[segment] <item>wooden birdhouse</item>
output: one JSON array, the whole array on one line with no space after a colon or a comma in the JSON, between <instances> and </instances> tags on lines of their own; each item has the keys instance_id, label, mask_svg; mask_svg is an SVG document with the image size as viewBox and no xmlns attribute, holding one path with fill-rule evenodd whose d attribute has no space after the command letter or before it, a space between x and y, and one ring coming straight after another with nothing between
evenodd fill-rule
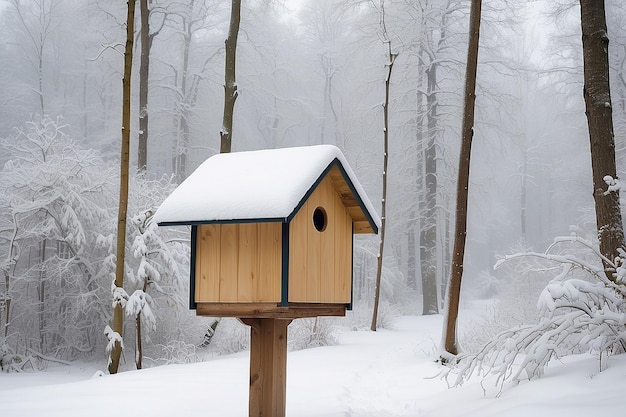
<instances>
[{"instance_id":1,"label":"wooden birdhouse","mask_svg":"<svg viewBox=\"0 0 626 417\"><path fill-rule=\"evenodd\" d=\"M245 317L305 317L325 315L343 315L352 302L352 272L353 234L377 233L380 220L340 150L330 145L220 154L210 157L170 195L156 212L155 219L159 225L192 225L191 289L191 305L199 315Z\"/></svg>"},{"instance_id":2,"label":"wooden birdhouse","mask_svg":"<svg viewBox=\"0 0 626 417\"><path fill-rule=\"evenodd\" d=\"M341 152L335 146L322 145L318 146L221 154L209 158L166 199L153 218L160 225L192 225L191 280L191 304L198 315L236 317L251 328L249 417L271 416L281 417L285 416L287 337L287 327L294 318L344 315L352 300L352 269L353 237L355 233L377 233L380 220Z\"/></svg>"}]
</instances>

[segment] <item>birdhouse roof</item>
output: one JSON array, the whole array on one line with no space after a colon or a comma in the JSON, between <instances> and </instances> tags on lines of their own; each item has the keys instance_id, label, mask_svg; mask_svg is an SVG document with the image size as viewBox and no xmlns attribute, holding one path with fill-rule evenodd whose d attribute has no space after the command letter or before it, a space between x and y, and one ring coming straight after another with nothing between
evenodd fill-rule
<instances>
[{"instance_id":1,"label":"birdhouse roof","mask_svg":"<svg viewBox=\"0 0 626 417\"><path fill-rule=\"evenodd\" d=\"M377 233L381 220L341 151L333 145L311 146L218 154L209 158L202 164L165 199L153 218L160 225L187 225L213 223L238 223L268 221L290 221L323 178L328 175L355 223L355 233Z\"/></svg>"}]
</instances>

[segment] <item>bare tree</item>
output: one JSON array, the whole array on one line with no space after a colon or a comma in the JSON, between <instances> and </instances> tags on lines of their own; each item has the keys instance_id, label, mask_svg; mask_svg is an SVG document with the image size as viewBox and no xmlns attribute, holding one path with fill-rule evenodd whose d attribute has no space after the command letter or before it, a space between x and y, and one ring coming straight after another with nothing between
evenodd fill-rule
<instances>
[{"instance_id":1,"label":"bare tree","mask_svg":"<svg viewBox=\"0 0 626 417\"><path fill-rule=\"evenodd\" d=\"M619 199L619 187L617 182L615 155L615 148L609 78L608 36L607 32L604 0L580 0L584 71L584 86L583 93L585 101L590 141L596 220L600 249L607 278L615 281L615 271L611 264L618 255L618 249L624 248L624 236Z\"/></svg>"},{"instance_id":2,"label":"bare tree","mask_svg":"<svg viewBox=\"0 0 626 417\"><path fill-rule=\"evenodd\" d=\"M32 65L36 68L38 85L35 89L39 99L39 106L42 117L45 113L44 90L44 54L48 40L51 34L59 23L54 18L54 8L59 5L50 0L38 0L34 1L30 0L28 6L21 0L10 0L10 3L17 14L18 20L23 28L27 40L34 52L34 55L28 58Z\"/></svg>"},{"instance_id":3,"label":"bare tree","mask_svg":"<svg viewBox=\"0 0 626 417\"><path fill-rule=\"evenodd\" d=\"M128 199L129 172L130 135L131 74L132 70L133 39L134 35L135 0L128 0L127 27L127 33L124 57L123 98L122 121L122 140L120 170L120 188L118 218L117 245L116 254L116 265L113 300L114 300L112 328L105 331L109 340L110 356L108 369L111 374L117 373L122 350L124 289L123 291L126 234Z\"/></svg>"},{"instance_id":4,"label":"bare tree","mask_svg":"<svg viewBox=\"0 0 626 417\"><path fill-rule=\"evenodd\" d=\"M467 226L467 215L471 146L473 137L476 81L478 56L482 0L472 0L470 11L469 42L467 58L461 145L458 174L455 231L451 274L447 292L446 307L446 313L444 323L444 348L446 352L455 356L458 352L456 336L456 331L464 257Z\"/></svg>"},{"instance_id":5,"label":"bare tree","mask_svg":"<svg viewBox=\"0 0 626 417\"><path fill-rule=\"evenodd\" d=\"M150 24L148 0L140 0L141 27L140 31L141 47L139 77L139 121L138 144L138 156L137 167L139 172L144 172L147 168L147 161L148 123L148 96L149 74L150 52L153 37L150 34Z\"/></svg>"},{"instance_id":6,"label":"bare tree","mask_svg":"<svg viewBox=\"0 0 626 417\"><path fill-rule=\"evenodd\" d=\"M224 108L222 128L220 132L221 141L220 144L220 153L227 153L231 151L232 143L233 117L235 101L238 95L237 91L236 76L236 52L238 32L239 32L240 18L241 0L232 0L231 7L231 13L228 37L225 42L225 63Z\"/></svg>"},{"instance_id":7,"label":"bare tree","mask_svg":"<svg viewBox=\"0 0 626 417\"><path fill-rule=\"evenodd\" d=\"M439 190L438 179L442 170L437 166L441 156L437 150L442 131L441 122L442 116L439 111L441 95L441 72L446 64L445 51L449 46L451 33L450 28L452 16L460 8L457 0L422 0L419 4L419 11L421 31L419 38L418 51L419 58L418 65L420 87L417 96L417 119L418 123L417 136L422 175L418 181L421 194L419 201L420 215L420 233L419 237L420 267L422 290L422 311L424 315L439 313L438 278L443 280L444 268L438 268L438 238L446 234L437 231L438 225L442 224L438 201Z\"/></svg>"},{"instance_id":8,"label":"bare tree","mask_svg":"<svg viewBox=\"0 0 626 417\"><path fill-rule=\"evenodd\" d=\"M383 43L387 46L389 62L386 64L387 68L387 75L385 81L385 100L383 108L384 125L383 130L383 162L381 214L380 242L377 263L377 268L375 292L374 305L371 327L371 331L376 331L381 282L383 263L383 256L385 240L386 212L387 185L389 129L389 113L390 81L394 63L398 53L392 53L392 47L386 27L385 18L384 0L380 1L380 23L382 30Z\"/></svg>"}]
</instances>

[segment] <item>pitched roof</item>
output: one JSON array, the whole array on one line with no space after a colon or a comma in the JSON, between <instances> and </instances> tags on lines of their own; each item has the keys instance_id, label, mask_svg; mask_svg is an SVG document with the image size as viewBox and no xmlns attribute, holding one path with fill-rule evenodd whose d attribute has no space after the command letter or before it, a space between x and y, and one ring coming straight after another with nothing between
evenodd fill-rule
<instances>
[{"instance_id":1,"label":"pitched roof","mask_svg":"<svg viewBox=\"0 0 626 417\"><path fill-rule=\"evenodd\" d=\"M153 218L160 225L269 221L289 221L324 176L329 175L336 189L354 220L356 233L377 232L380 225L380 219L341 151L333 145L312 146L218 154L206 160L182 183L172 193L161 205Z\"/></svg>"}]
</instances>

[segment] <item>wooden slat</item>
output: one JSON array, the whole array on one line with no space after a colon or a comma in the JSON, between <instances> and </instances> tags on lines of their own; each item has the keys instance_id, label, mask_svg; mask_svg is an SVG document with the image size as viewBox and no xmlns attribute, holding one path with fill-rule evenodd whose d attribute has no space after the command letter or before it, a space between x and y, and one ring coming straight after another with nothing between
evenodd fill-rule
<instances>
[{"instance_id":1,"label":"wooden slat","mask_svg":"<svg viewBox=\"0 0 626 417\"><path fill-rule=\"evenodd\" d=\"M335 282L336 302L341 302L350 303L352 299L352 247L353 243L352 232L352 220L348 213L344 211L342 226L340 229L342 235L339 239L341 243L336 252L336 270L337 275L343 278Z\"/></svg>"},{"instance_id":2,"label":"wooden slat","mask_svg":"<svg viewBox=\"0 0 626 417\"><path fill-rule=\"evenodd\" d=\"M321 204L320 195L321 184L310 197L306 204L307 208L306 213L306 230L308 255L306 265L306 295L305 302L320 302L320 294L321 284L320 279L321 237L321 233L317 231L313 223L313 214L315 209Z\"/></svg>"},{"instance_id":3,"label":"wooden slat","mask_svg":"<svg viewBox=\"0 0 626 417\"><path fill-rule=\"evenodd\" d=\"M237 286L238 282L238 257L239 253L237 249L238 245L238 224L221 225L221 252L220 275L220 296L219 298L221 302L236 302L238 297L238 290Z\"/></svg>"},{"instance_id":4,"label":"wooden slat","mask_svg":"<svg viewBox=\"0 0 626 417\"><path fill-rule=\"evenodd\" d=\"M282 231L282 223L259 223L258 226L259 269L259 279L257 280L256 295L257 295L253 301L266 302L280 302L281 281Z\"/></svg>"},{"instance_id":5,"label":"wooden slat","mask_svg":"<svg viewBox=\"0 0 626 417\"><path fill-rule=\"evenodd\" d=\"M219 225L200 225L198 231L197 253L195 302L210 302L219 301L219 279L220 257L220 229Z\"/></svg>"},{"instance_id":6,"label":"wooden slat","mask_svg":"<svg viewBox=\"0 0 626 417\"><path fill-rule=\"evenodd\" d=\"M365 221L361 221L357 222L354 222L354 233L357 234L369 234L373 233L373 230L370 225L369 222Z\"/></svg>"},{"instance_id":7,"label":"wooden slat","mask_svg":"<svg viewBox=\"0 0 626 417\"><path fill-rule=\"evenodd\" d=\"M285 307L279 306L275 303L198 303L196 307L196 316L223 317L254 318L255 317L278 318L302 318L322 316L345 316L347 305L343 304L319 303L315 304L307 303L295 303Z\"/></svg>"},{"instance_id":8,"label":"wooden slat","mask_svg":"<svg viewBox=\"0 0 626 417\"><path fill-rule=\"evenodd\" d=\"M327 227L325 231L321 233L320 252L320 274L319 278L320 282L320 302L336 302L335 289L335 281L337 277L335 273L336 243L335 234L337 231L337 214L342 214L345 210L330 180L325 180L320 186L321 199L323 207L327 213L328 221Z\"/></svg>"},{"instance_id":9,"label":"wooden slat","mask_svg":"<svg viewBox=\"0 0 626 417\"><path fill-rule=\"evenodd\" d=\"M248 224L240 224L238 227L238 245L237 284L237 301L242 302L252 302L258 299L256 292L259 270L259 260L257 236L257 224L252 223Z\"/></svg>"},{"instance_id":10,"label":"wooden slat","mask_svg":"<svg viewBox=\"0 0 626 417\"><path fill-rule=\"evenodd\" d=\"M365 213L359 204L355 195L353 194L343 176L338 168L334 167L329 172L329 176L331 179L334 187L341 199L343 204L347 209L353 221L360 224L360 227L355 229L354 233L362 234L365 233L373 233L374 231L368 221Z\"/></svg>"},{"instance_id":11,"label":"wooden slat","mask_svg":"<svg viewBox=\"0 0 626 417\"><path fill-rule=\"evenodd\" d=\"M290 244L289 257L289 290L288 299L292 302L306 302L306 284L307 252L308 248L307 243L307 220L308 200L290 223L289 233L290 237L289 246Z\"/></svg>"}]
</instances>

